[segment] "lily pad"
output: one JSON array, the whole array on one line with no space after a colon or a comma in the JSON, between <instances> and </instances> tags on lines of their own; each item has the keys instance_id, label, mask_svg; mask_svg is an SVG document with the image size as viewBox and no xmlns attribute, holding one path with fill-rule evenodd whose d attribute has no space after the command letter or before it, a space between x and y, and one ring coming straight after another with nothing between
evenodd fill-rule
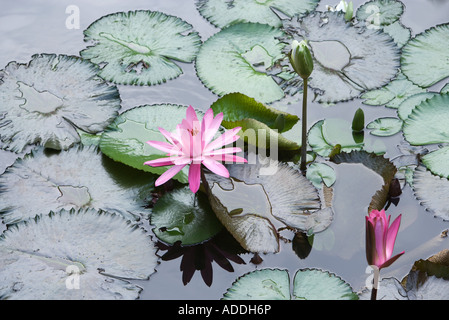
<instances>
[{"instance_id":1,"label":"lily pad","mask_svg":"<svg viewBox=\"0 0 449 320\"><path fill-rule=\"evenodd\" d=\"M284 98L284 92L271 76L266 71L284 56L282 49L286 46L277 39L285 34L279 29L265 24L251 23L240 23L228 27L220 31L205 41L198 54L196 62L197 75L206 87L219 96L235 92L239 92L251 97L262 103L269 103Z\"/></svg>"},{"instance_id":2,"label":"lily pad","mask_svg":"<svg viewBox=\"0 0 449 320\"><path fill-rule=\"evenodd\" d=\"M378 27L390 25L399 20L403 13L405 8L404 4L400 1L394 0L372 0L367 2L366 2L358 8L356 16L359 21L364 21L367 26Z\"/></svg>"},{"instance_id":3,"label":"lily pad","mask_svg":"<svg viewBox=\"0 0 449 320\"><path fill-rule=\"evenodd\" d=\"M16 152L22 152L27 145L38 144L50 149L66 150L81 140L76 129L92 134L102 131L117 115L121 102L117 88L108 84L98 77L98 67L88 61L73 56L41 54L34 55L28 64L22 64L15 62L10 62L0 73L0 139L3 143L1 148Z\"/></svg>"},{"instance_id":4,"label":"lily pad","mask_svg":"<svg viewBox=\"0 0 449 320\"><path fill-rule=\"evenodd\" d=\"M405 121L412 112L414 108L420 104L422 102L433 97L437 93L429 92L421 92L410 96L402 102L401 103L398 107L397 111L398 115L401 120Z\"/></svg>"},{"instance_id":5,"label":"lily pad","mask_svg":"<svg viewBox=\"0 0 449 320\"><path fill-rule=\"evenodd\" d=\"M277 10L290 17L296 14L304 15L308 12L312 11L317 7L319 0L300 0L292 2L287 0L251 0L253 1L239 0L224 1L218 0L200 0L196 2L201 15L218 28L223 28L229 25L241 22L245 22L262 23L270 25L274 27L281 27L282 25L280 18L273 9Z\"/></svg>"},{"instance_id":6,"label":"lily pad","mask_svg":"<svg viewBox=\"0 0 449 320\"><path fill-rule=\"evenodd\" d=\"M317 189L321 189L323 182L327 187L331 187L335 183L336 179L336 174L333 168L328 165L324 163L319 163L315 162L310 165L307 169L306 177L312 182Z\"/></svg>"},{"instance_id":7,"label":"lily pad","mask_svg":"<svg viewBox=\"0 0 449 320\"><path fill-rule=\"evenodd\" d=\"M408 79L420 86L425 87L429 87L446 78L449 76L449 66L447 62L449 58L449 24L443 24L431 28L419 34L408 42L402 49L401 67L402 71Z\"/></svg>"},{"instance_id":8,"label":"lily pad","mask_svg":"<svg viewBox=\"0 0 449 320\"><path fill-rule=\"evenodd\" d=\"M123 217L92 209L77 210L46 214L16 225L6 230L0 239L0 299L31 300L43 299L47 300L138 299L141 287L127 281L133 279L144 280L154 273L157 262L156 250L149 236L140 228L133 227Z\"/></svg>"},{"instance_id":9,"label":"lily pad","mask_svg":"<svg viewBox=\"0 0 449 320\"><path fill-rule=\"evenodd\" d=\"M254 99L240 93L231 93L220 98L215 102L211 106L215 114L222 112L224 116L222 124L224 128L231 129L237 127L242 127L242 130L237 134L243 139L250 144L265 148L270 148L271 141L276 141L276 148L293 150L301 148L296 141L302 137L300 136L294 141L289 140L279 133L290 130L297 123L299 119L296 115L292 115L269 107L259 102ZM279 124L279 119L282 119L282 125Z\"/></svg>"},{"instance_id":10,"label":"lily pad","mask_svg":"<svg viewBox=\"0 0 449 320\"><path fill-rule=\"evenodd\" d=\"M404 26L401 22L397 21L389 25L383 27L383 31L391 36L396 44L397 44L399 48L401 48L410 40L412 32L410 28Z\"/></svg>"},{"instance_id":11,"label":"lily pad","mask_svg":"<svg viewBox=\"0 0 449 320\"><path fill-rule=\"evenodd\" d=\"M223 296L223 300L358 300L357 296L346 282L337 276L328 272L317 269L300 269L295 274L292 287L290 285L290 279L288 270L272 269L262 269L250 272L238 278Z\"/></svg>"},{"instance_id":12,"label":"lily pad","mask_svg":"<svg viewBox=\"0 0 449 320\"><path fill-rule=\"evenodd\" d=\"M402 128L403 121L397 118L391 117L382 117L384 118L379 118L371 122L367 125L367 129L371 130L370 134L377 136L391 136L396 134L400 132Z\"/></svg>"},{"instance_id":13,"label":"lily pad","mask_svg":"<svg viewBox=\"0 0 449 320\"><path fill-rule=\"evenodd\" d=\"M212 207L218 218L244 249L253 252L279 252L279 236L276 230L281 227L287 227L312 233L325 230L333 220L333 208L321 206L319 194L314 186L299 171L288 165L268 158L264 159L255 159L256 155L248 155L248 164L242 165L235 164L227 166L230 173L230 178L224 178L210 174L205 174L209 199Z\"/></svg>"},{"instance_id":14,"label":"lily pad","mask_svg":"<svg viewBox=\"0 0 449 320\"><path fill-rule=\"evenodd\" d=\"M426 90L416 85L407 79L401 73L397 78L382 88L370 91L362 95L361 98L366 100L363 103L367 105L379 106L384 105L390 108L397 108L408 98L414 95L426 92Z\"/></svg>"},{"instance_id":15,"label":"lily pad","mask_svg":"<svg viewBox=\"0 0 449 320\"><path fill-rule=\"evenodd\" d=\"M187 245L198 244L211 238L224 228L210 207L206 196L203 193L193 194L187 186L183 188L165 194L158 200L153 208L150 218L150 224L155 226L152 230L158 238L168 244L173 244L178 241L183 245Z\"/></svg>"},{"instance_id":16,"label":"lily pad","mask_svg":"<svg viewBox=\"0 0 449 320\"><path fill-rule=\"evenodd\" d=\"M54 154L49 154L41 148L27 155L23 159L19 159L0 176L0 213L5 224L12 224L35 217L36 213L83 208L94 208L98 210L103 210L120 215L131 221L137 221L141 215L147 214L145 208L145 199L154 187L154 177L150 175L145 175L124 166L114 169L115 163L108 163L109 159L104 159L95 147L70 148L72 149Z\"/></svg>"},{"instance_id":17,"label":"lily pad","mask_svg":"<svg viewBox=\"0 0 449 320\"><path fill-rule=\"evenodd\" d=\"M297 17L284 21L284 28L289 35L298 41L308 40L314 60L314 69L308 84L318 93L317 101L325 103L334 103L355 98L365 91L374 89L384 86L396 75L399 65L400 50L388 34L346 22L344 13L334 12L328 12L322 13L316 12L301 19Z\"/></svg>"},{"instance_id":18,"label":"lily pad","mask_svg":"<svg viewBox=\"0 0 449 320\"><path fill-rule=\"evenodd\" d=\"M144 162L164 157L166 157L166 153L145 143L150 140L159 141L165 141L165 139L158 129L160 126L169 132L174 132L178 124L185 118L187 107L185 106L166 104L159 104L157 105L145 105L136 107L126 111L119 115L109 127L105 129L100 142L100 148L103 153L114 160L120 162L137 169L153 173L160 175L167 170L167 167L157 167L145 166ZM186 167L173 177L183 183L188 183L188 167ZM201 122L203 114L201 111L196 111Z\"/></svg>"},{"instance_id":19,"label":"lily pad","mask_svg":"<svg viewBox=\"0 0 449 320\"><path fill-rule=\"evenodd\" d=\"M101 66L99 75L106 80L117 84L140 85L152 85L159 84L178 77L183 72L181 68L176 62L189 63L194 60L201 44L201 39L198 33L194 31L192 25L177 17L155 11L143 10L120 12L102 17L93 23L84 31L85 41L92 45L81 51L81 56Z\"/></svg>"},{"instance_id":20,"label":"lily pad","mask_svg":"<svg viewBox=\"0 0 449 320\"><path fill-rule=\"evenodd\" d=\"M446 221L449 221L449 200L447 196L449 189L449 180L432 174L426 167L420 165L414 170L413 184L413 188L416 197L423 206L430 212L436 216Z\"/></svg>"}]
</instances>

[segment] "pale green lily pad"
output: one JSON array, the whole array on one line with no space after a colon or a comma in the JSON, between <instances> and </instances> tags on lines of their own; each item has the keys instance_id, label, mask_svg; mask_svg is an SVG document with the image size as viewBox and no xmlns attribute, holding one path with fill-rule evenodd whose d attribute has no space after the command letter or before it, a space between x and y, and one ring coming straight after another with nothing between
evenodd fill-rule
<instances>
[{"instance_id":1,"label":"pale green lily pad","mask_svg":"<svg viewBox=\"0 0 449 320\"><path fill-rule=\"evenodd\" d=\"M377 136L391 136L396 134L400 132L402 128L403 121L397 118L391 117L382 117L384 118L379 118L371 122L367 125L367 129L371 130L370 134Z\"/></svg>"},{"instance_id":2,"label":"pale green lily pad","mask_svg":"<svg viewBox=\"0 0 449 320\"><path fill-rule=\"evenodd\" d=\"M144 162L164 157L166 157L166 153L149 145L146 142L151 140L156 141L167 141L157 128L161 127L170 132L174 132L177 126L185 118L187 107L185 106L166 104L159 104L157 105L145 105L136 107L126 111L119 115L109 127L105 129L100 142L100 148L103 153L114 160L143 171L154 173L159 175L165 172L169 167L152 167L144 164ZM188 183L188 165L173 178L183 183ZM204 113L196 110L200 122Z\"/></svg>"},{"instance_id":3,"label":"pale green lily pad","mask_svg":"<svg viewBox=\"0 0 449 320\"><path fill-rule=\"evenodd\" d=\"M306 177L312 182L317 189L321 189L323 182L327 187L331 187L335 183L336 179L336 174L334 169L328 165L324 163L312 163L307 169Z\"/></svg>"},{"instance_id":4,"label":"pale green lily pad","mask_svg":"<svg viewBox=\"0 0 449 320\"><path fill-rule=\"evenodd\" d=\"M398 115L401 120L405 121L412 112L414 108L420 104L422 102L433 97L437 93L429 92L421 92L408 97L408 98L403 101L398 107L397 111Z\"/></svg>"},{"instance_id":5,"label":"pale green lily pad","mask_svg":"<svg viewBox=\"0 0 449 320\"><path fill-rule=\"evenodd\" d=\"M403 13L405 8L404 4L400 1L394 0L372 0L365 3L358 8L356 15L357 20L364 22L368 27L377 28L384 26L390 25L394 23L399 20Z\"/></svg>"},{"instance_id":6,"label":"pale green lily pad","mask_svg":"<svg viewBox=\"0 0 449 320\"><path fill-rule=\"evenodd\" d=\"M211 107L215 114L222 112L224 116L222 126L228 129L239 127L243 128L238 134L244 141L253 145L264 148L270 148L273 141L276 148L292 150L301 148L296 141L300 141L301 135L292 141L280 134L280 132L288 131L297 124L299 119L296 115L292 115L275 109L258 102L254 99L240 93L231 93L220 98L211 105Z\"/></svg>"},{"instance_id":7,"label":"pale green lily pad","mask_svg":"<svg viewBox=\"0 0 449 320\"><path fill-rule=\"evenodd\" d=\"M147 280L155 271L157 263L156 249L148 234L142 229L133 226L120 216L92 209L84 209L77 211L73 210L43 215L15 225L4 232L0 239L0 299L23 300L86 300L137 299L142 289L128 280ZM35 214L40 211L33 210Z\"/></svg>"},{"instance_id":8,"label":"pale green lily pad","mask_svg":"<svg viewBox=\"0 0 449 320\"><path fill-rule=\"evenodd\" d=\"M239 23L226 28L215 34L205 41L198 54L196 62L197 75L206 87L219 96L235 92L239 92L253 98L262 103L269 103L284 98L284 92L271 76L267 74L267 69L273 66L275 62L284 57L282 50L286 46L277 39L285 34L279 29L265 24L251 23Z\"/></svg>"},{"instance_id":9,"label":"pale green lily pad","mask_svg":"<svg viewBox=\"0 0 449 320\"><path fill-rule=\"evenodd\" d=\"M432 174L426 167L420 165L414 170L413 184L413 188L416 197L425 208L435 216L449 222L449 199L447 195L449 191L449 180Z\"/></svg>"},{"instance_id":10,"label":"pale green lily pad","mask_svg":"<svg viewBox=\"0 0 449 320\"><path fill-rule=\"evenodd\" d=\"M410 40L412 32L410 28L404 26L401 22L397 21L389 25L383 27L383 31L391 36L396 44L397 44L399 48L401 48Z\"/></svg>"},{"instance_id":11,"label":"pale green lily pad","mask_svg":"<svg viewBox=\"0 0 449 320\"><path fill-rule=\"evenodd\" d=\"M157 201L153 208L150 218L150 224L154 226L153 231L156 236L165 243L172 244L178 241L183 245L188 245L197 244L210 239L224 228L211 208L206 196L202 193L195 194L190 191L189 186L184 188L175 190L165 194Z\"/></svg>"},{"instance_id":12,"label":"pale green lily pad","mask_svg":"<svg viewBox=\"0 0 449 320\"><path fill-rule=\"evenodd\" d=\"M342 152L350 152L356 150L363 150L380 154L385 153L386 147L382 142L369 136L362 136L363 139L359 140L358 135L353 133L351 127L351 123L345 120L332 118L321 120L314 124L309 131L308 136L308 142L313 151L324 157L328 157L334 148L338 145L340 146Z\"/></svg>"},{"instance_id":13,"label":"pale green lily pad","mask_svg":"<svg viewBox=\"0 0 449 320\"><path fill-rule=\"evenodd\" d=\"M443 24L431 28L413 38L402 48L401 69L408 79L420 86L425 87L429 87L443 79L449 77L449 66L447 62L449 58L449 24Z\"/></svg>"},{"instance_id":14,"label":"pale green lily pad","mask_svg":"<svg viewBox=\"0 0 449 320\"><path fill-rule=\"evenodd\" d=\"M37 144L51 149L66 150L81 140L77 129L90 134L94 134L103 130L117 115L121 102L117 88L108 84L98 77L98 67L91 63L78 57L62 55L35 54L27 65L14 62L9 63L0 73L0 139L3 143L1 148L16 152L22 152L27 145Z\"/></svg>"},{"instance_id":15,"label":"pale green lily pad","mask_svg":"<svg viewBox=\"0 0 449 320\"><path fill-rule=\"evenodd\" d=\"M447 108L449 101L449 94L438 94L431 98L425 100L415 107L410 115L404 122L403 131L405 139L412 145L428 145L432 144L445 143L449 142L449 132L447 125L449 118L449 108ZM422 157L423 163L435 174L445 177L449 177L449 168L445 165L449 160L449 153L446 146L443 148L432 152Z\"/></svg>"},{"instance_id":16,"label":"pale green lily pad","mask_svg":"<svg viewBox=\"0 0 449 320\"><path fill-rule=\"evenodd\" d=\"M368 105L379 106L384 105L390 108L397 108L408 98L416 94L422 93L426 92L426 90L416 85L404 77L401 73L395 80L391 82L387 85L379 89L373 90L366 93L361 96L362 99L365 99L364 104Z\"/></svg>"},{"instance_id":17,"label":"pale green lily pad","mask_svg":"<svg viewBox=\"0 0 449 320\"><path fill-rule=\"evenodd\" d=\"M301 269L296 272L291 288L290 283L290 278L288 270L274 269L262 269L250 272L238 278L223 296L223 300L358 300L357 296L352 290L349 284L337 276L326 271L315 269Z\"/></svg>"},{"instance_id":18,"label":"pale green lily pad","mask_svg":"<svg viewBox=\"0 0 449 320\"><path fill-rule=\"evenodd\" d=\"M159 84L178 77L183 72L181 68L176 62L189 63L194 60L202 43L199 35L190 24L177 17L154 11L136 10L138 11L120 12L102 17L90 25L84 32L84 40L92 45L81 51L81 56L101 66L99 74L105 80L119 84L140 85L152 85Z\"/></svg>"},{"instance_id":19,"label":"pale green lily pad","mask_svg":"<svg viewBox=\"0 0 449 320\"><path fill-rule=\"evenodd\" d=\"M317 101L324 103L334 103L352 99L357 97L363 92L385 86L398 72L400 52L393 40L388 34L346 22L343 13L333 12L320 13L316 12L301 19L295 18L284 20L284 28L289 35L298 41L307 40L314 59L314 68L308 85L318 93ZM286 43L292 41L285 38Z\"/></svg>"},{"instance_id":20,"label":"pale green lily pad","mask_svg":"<svg viewBox=\"0 0 449 320\"><path fill-rule=\"evenodd\" d=\"M249 163L244 165L236 164L227 166L230 173L230 178L224 178L211 174L205 174L209 198L212 207L217 216L226 228L245 249L252 252L279 252L279 236L277 232L277 228L287 226L294 229L311 232L321 232L329 226L333 218L333 212L331 207L321 206L320 197L315 187L297 170L286 164L251 154L247 156Z\"/></svg>"},{"instance_id":21,"label":"pale green lily pad","mask_svg":"<svg viewBox=\"0 0 449 320\"><path fill-rule=\"evenodd\" d=\"M115 163L108 163L109 159L104 159L101 153L94 147L72 148L57 154L48 154L41 148L27 155L23 159L19 159L0 176L0 214L6 224L13 224L34 217L36 213L83 208L94 208L98 210L103 210L120 215L126 219L135 222L142 215L149 214L144 207L146 204L145 199L154 188L154 176L147 174L143 174L121 165L117 169Z\"/></svg>"},{"instance_id":22,"label":"pale green lily pad","mask_svg":"<svg viewBox=\"0 0 449 320\"><path fill-rule=\"evenodd\" d=\"M223 28L229 25L241 22L248 22L268 24L274 27L281 27L282 23L279 16L273 10L277 10L286 15L291 17L298 14L303 15L314 10L317 7L319 0L298 0L293 2L286 0L233 0L229 1L215 0L197 0L198 10L202 16L218 28Z\"/></svg>"}]
</instances>

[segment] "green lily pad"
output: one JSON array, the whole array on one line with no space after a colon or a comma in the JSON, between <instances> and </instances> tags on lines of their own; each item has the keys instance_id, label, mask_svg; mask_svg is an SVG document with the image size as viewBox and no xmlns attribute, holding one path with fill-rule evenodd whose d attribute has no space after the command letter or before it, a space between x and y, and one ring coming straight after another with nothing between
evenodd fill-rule
<instances>
[{"instance_id":1,"label":"green lily pad","mask_svg":"<svg viewBox=\"0 0 449 320\"><path fill-rule=\"evenodd\" d=\"M394 23L399 20L403 13L405 8L404 4L400 1L394 0L372 0L365 3L358 8L356 15L357 20L362 21L369 27L378 28L382 26L390 25Z\"/></svg>"},{"instance_id":2,"label":"green lily pad","mask_svg":"<svg viewBox=\"0 0 449 320\"><path fill-rule=\"evenodd\" d=\"M401 67L402 71L408 79L420 86L425 87L429 87L443 79L449 77L449 66L447 62L449 57L449 24L443 24L431 28L419 34L408 42L402 49Z\"/></svg>"},{"instance_id":3,"label":"green lily pad","mask_svg":"<svg viewBox=\"0 0 449 320\"><path fill-rule=\"evenodd\" d=\"M398 45L399 48L401 48L410 40L412 32L410 28L404 26L401 22L397 21L389 25L383 27L383 31L388 34L392 37L394 42Z\"/></svg>"},{"instance_id":4,"label":"green lily pad","mask_svg":"<svg viewBox=\"0 0 449 320\"><path fill-rule=\"evenodd\" d=\"M365 99L364 104L369 105L377 106L384 105L390 108L397 108L408 98L416 94L422 93L426 92L426 90L416 85L404 77L401 73L395 80L391 82L387 85L379 89L373 90L366 93L361 96L362 99Z\"/></svg>"},{"instance_id":5,"label":"green lily pad","mask_svg":"<svg viewBox=\"0 0 449 320\"><path fill-rule=\"evenodd\" d=\"M159 141L165 141L165 139L158 129L160 126L169 132L174 132L178 124L185 118L187 107L185 106L166 104L159 104L157 105L143 105L126 111L119 115L110 126L106 128L101 138L100 144L100 148L103 153L114 160L120 162L137 169L153 173L160 175L166 171L168 167L153 167L144 165L144 162L164 157L166 157L166 153L145 143L150 140ZM188 167L186 167L173 177L183 183L188 183ZM197 112L200 122L204 113L197 110Z\"/></svg>"},{"instance_id":6,"label":"green lily pad","mask_svg":"<svg viewBox=\"0 0 449 320\"><path fill-rule=\"evenodd\" d=\"M314 68L308 85L315 90L318 96L317 101L324 103L334 103L352 99L357 97L363 92L385 86L398 72L400 52L393 40L388 34L346 22L344 13L334 12L328 12L322 13L316 12L301 19L296 17L290 20L286 19L283 27L290 36L299 41L307 40L314 59ZM284 38L285 42L290 42L289 38Z\"/></svg>"},{"instance_id":7,"label":"green lily pad","mask_svg":"<svg viewBox=\"0 0 449 320\"><path fill-rule=\"evenodd\" d=\"M57 154L48 154L41 148L27 155L23 159L19 159L0 176L0 191L1 195L0 208L0 214L6 224L13 224L34 217L38 213L71 209L92 208L103 210L120 215L129 220L134 222L147 213L145 199L154 187L154 179L152 175L144 174L122 165L118 167L108 159L104 159L101 153L94 147L72 148Z\"/></svg>"},{"instance_id":8,"label":"green lily pad","mask_svg":"<svg viewBox=\"0 0 449 320\"><path fill-rule=\"evenodd\" d=\"M223 1L219 0L200 0L196 2L201 15L218 28L223 28L229 25L241 22L248 22L268 24L274 27L281 27L282 23L279 16L273 10L277 10L290 17L297 14L303 15L313 10L317 7L319 0L300 0L292 2L287 0L254 0L250 1L242 0Z\"/></svg>"},{"instance_id":9,"label":"green lily pad","mask_svg":"<svg viewBox=\"0 0 449 320\"><path fill-rule=\"evenodd\" d=\"M0 238L0 299L27 300L48 300L137 299L142 289L128 280L147 280L155 271L157 263L156 249L149 236L141 229L133 226L120 216L92 209L77 210L72 210L46 214L8 228Z\"/></svg>"},{"instance_id":10,"label":"green lily pad","mask_svg":"<svg viewBox=\"0 0 449 320\"><path fill-rule=\"evenodd\" d=\"M435 216L447 221L449 220L449 200L447 196L449 189L449 180L432 174L426 167L420 165L414 170L413 184L413 188L416 197L425 208Z\"/></svg>"},{"instance_id":11,"label":"green lily pad","mask_svg":"<svg viewBox=\"0 0 449 320\"><path fill-rule=\"evenodd\" d=\"M92 45L81 51L81 56L101 66L99 74L105 80L119 84L140 85L153 85L162 83L175 78L182 74L182 68L174 62L190 63L194 60L201 44L201 39L198 33L193 30L193 26L179 18L155 11L143 10L120 12L102 17L90 25L84 32L84 40Z\"/></svg>"},{"instance_id":12,"label":"green lily pad","mask_svg":"<svg viewBox=\"0 0 449 320\"><path fill-rule=\"evenodd\" d=\"M153 208L150 218L150 224L155 226L152 230L158 238L168 244L173 244L178 241L183 245L190 245L199 243L207 240L211 238L224 228L210 207L207 198L203 193L193 194L188 187L186 187L165 194L157 201Z\"/></svg>"},{"instance_id":13,"label":"green lily pad","mask_svg":"<svg viewBox=\"0 0 449 320\"><path fill-rule=\"evenodd\" d=\"M292 287L290 285L290 279L288 270L272 269L262 269L250 272L238 278L223 296L223 300L358 300L357 296L346 282L337 276L328 272L317 269L300 269L295 274Z\"/></svg>"},{"instance_id":14,"label":"green lily pad","mask_svg":"<svg viewBox=\"0 0 449 320\"><path fill-rule=\"evenodd\" d=\"M433 97L437 93L429 92L421 92L408 97L408 98L403 101L398 107L397 111L398 115L401 120L405 121L412 112L414 108L420 104L422 102Z\"/></svg>"},{"instance_id":15,"label":"green lily pad","mask_svg":"<svg viewBox=\"0 0 449 320\"><path fill-rule=\"evenodd\" d=\"M312 163L307 169L306 177L312 182L317 189L321 189L323 182L327 187L331 187L335 183L336 179L336 174L333 168L328 165L324 163Z\"/></svg>"},{"instance_id":16,"label":"green lily pad","mask_svg":"<svg viewBox=\"0 0 449 320\"><path fill-rule=\"evenodd\" d=\"M252 154L248 157L248 164L241 165L237 164L227 166L230 173L230 178L225 178L210 174L205 174L209 199L213 209L217 216L226 228L245 249L252 252L279 252L279 241L278 228L287 226L294 229L311 232L321 232L329 226L333 218L332 208L321 205L320 197L315 187L300 172L287 164L278 162L268 158L264 159Z\"/></svg>"},{"instance_id":17,"label":"green lily pad","mask_svg":"<svg viewBox=\"0 0 449 320\"><path fill-rule=\"evenodd\" d=\"M251 23L239 23L223 29L205 41L198 54L196 62L197 75L206 87L219 96L235 92L239 92L251 97L262 103L269 103L284 98L284 92L271 76L267 74L267 69L273 66L275 62L284 57L282 50L286 46L277 39L285 34L279 29L265 24Z\"/></svg>"},{"instance_id":18,"label":"green lily pad","mask_svg":"<svg viewBox=\"0 0 449 320\"><path fill-rule=\"evenodd\" d=\"M97 76L99 68L88 61L73 56L41 54L34 55L28 64L22 64L14 62L9 63L0 73L0 139L3 143L1 148L15 152L22 152L27 145L37 144L51 149L66 150L81 141L77 128L91 135L101 131L116 117L121 103L117 87L109 85Z\"/></svg>"},{"instance_id":19,"label":"green lily pad","mask_svg":"<svg viewBox=\"0 0 449 320\"><path fill-rule=\"evenodd\" d=\"M270 148L272 140L276 143L277 148L294 150L300 148L297 142L301 139L300 134L293 142L279 133L290 130L297 123L299 119L296 115L292 115L275 109L258 102L254 99L239 93L232 93L224 96L213 103L211 107L215 114L222 112L224 116L222 124L224 128L231 129L237 127L242 127L241 131L238 135L248 143L264 148ZM282 128L278 128L279 124L279 120L282 116ZM296 127L293 131L297 132Z\"/></svg>"},{"instance_id":20,"label":"green lily pad","mask_svg":"<svg viewBox=\"0 0 449 320\"><path fill-rule=\"evenodd\" d=\"M367 125L367 129L371 130L370 134L377 136L391 136L396 134L400 132L402 128L403 121L397 118L389 117L382 117L384 118L379 118L371 122Z\"/></svg>"}]
</instances>

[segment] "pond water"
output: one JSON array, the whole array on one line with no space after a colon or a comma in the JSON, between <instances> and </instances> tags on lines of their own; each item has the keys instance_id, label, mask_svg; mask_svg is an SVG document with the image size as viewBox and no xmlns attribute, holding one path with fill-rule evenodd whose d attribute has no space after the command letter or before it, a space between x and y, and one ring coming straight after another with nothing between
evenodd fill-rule
<instances>
[{"instance_id":1,"label":"pond water","mask_svg":"<svg viewBox=\"0 0 449 320\"><path fill-rule=\"evenodd\" d=\"M213 281L211 286L207 286L202 279L200 273L196 272L189 284L183 285L180 269L180 258L169 261L161 261L149 281L134 281L143 288L140 299L220 299L236 278L254 269L269 268L289 269L291 276L300 268L320 268L336 274L349 283L356 292L364 287L369 276L365 256L365 213L373 195L382 185L382 180L370 170L358 165L341 164L333 166L338 176L334 188L334 221L328 230L315 235L313 247L307 257L302 259L293 251L291 243L282 243L281 253L261 255L262 261L258 266L251 262L252 254L240 255L246 264L232 263L235 272L228 272L213 263ZM3 1L0 16L0 69L11 61L28 62L34 53L50 53L76 55L85 47L83 32L92 22L105 15L116 12L143 9L162 12L179 17L192 24L195 30L199 32L203 42L218 31L198 13L193 0L102 0L96 1L62 0L19 0L15 1ZM448 223L432 216L417 201L410 187L405 186L397 206L391 205L387 212L394 217L402 213L402 224L396 243L396 252L405 250L405 254L392 266L382 271L381 277L395 277L399 279L406 275L416 260L425 258L449 246L449 239L439 237L441 232L449 227ZM205 111L218 97L203 86L196 76L195 64L181 64L184 72L180 77L158 86L146 87L118 86L122 101L122 111L144 104L169 103L194 106ZM414 35L438 24L449 22L449 0L404 0L406 9L401 22L411 28ZM328 107L309 100L309 125L325 118L340 118L351 121L357 108L362 107L365 113L366 123L381 117L396 116L396 111L388 108L363 105L361 100L357 99ZM391 137L380 138L387 147L386 158L393 158L401 153L397 147L403 140L402 134L398 134ZM68 29L65 24L67 16L66 9L69 5L76 5L80 11L80 29ZM13 163L18 155L5 151L0 151L0 173ZM286 111L300 116L300 105L289 105ZM326 4L336 5L322 0L317 10L323 10ZM357 7L366 1L356 0L353 7Z\"/></svg>"}]
</instances>

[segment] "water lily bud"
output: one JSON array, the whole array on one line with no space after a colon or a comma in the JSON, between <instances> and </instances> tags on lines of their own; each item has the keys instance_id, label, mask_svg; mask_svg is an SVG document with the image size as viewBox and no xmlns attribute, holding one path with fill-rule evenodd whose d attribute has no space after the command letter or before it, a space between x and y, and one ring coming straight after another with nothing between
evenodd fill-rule
<instances>
[{"instance_id":1,"label":"water lily bud","mask_svg":"<svg viewBox=\"0 0 449 320\"><path fill-rule=\"evenodd\" d=\"M306 79L310 76L313 70L313 61L312 56L307 45L306 41L302 40L301 43L294 39L291 45L292 49L289 54L289 59L292 66L295 71L301 78Z\"/></svg>"},{"instance_id":2,"label":"water lily bud","mask_svg":"<svg viewBox=\"0 0 449 320\"><path fill-rule=\"evenodd\" d=\"M352 20L353 16L353 3L352 1L347 5L345 13L345 20L348 21Z\"/></svg>"},{"instance_id":3,"label":"water lily bud","mask_svg":"<svg viewBox=\"0 0 449 320\"><path fill-rule=\"evenodd\" d=\"M285 118L284 114L279 114L276 119L274 124L274 128L281 132L284 130L285 126Z\"/></svg>"},{"instance_id":4,"label":"water lily bud","mask_svg":"<svg viewBox=\"0 0 449 320\"><path fill-rule=\"evenodd\" d=\"M364 113L362 109L360 107L355 113L352 124L352 130L358 132L362 131L363 130L365 126L365 122Z\"/></svg>"}]
</instances>

